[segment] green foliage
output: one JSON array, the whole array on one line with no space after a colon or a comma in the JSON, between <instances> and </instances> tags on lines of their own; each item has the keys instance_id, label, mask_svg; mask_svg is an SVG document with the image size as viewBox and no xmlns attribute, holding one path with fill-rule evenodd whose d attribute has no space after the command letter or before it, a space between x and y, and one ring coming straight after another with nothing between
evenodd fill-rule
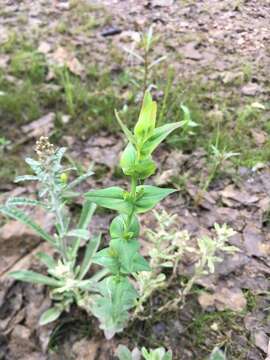
<instances>
[{"instance_id":1,"label":"green foliage","mask_svg":"<svg viewBox=\"0 0 270 360\"><path fill-rule=\"evenodd\" d=\"M129 317L127 310L135 306L137 296L134 288L130 281L131 276L136 279L139 273L149 271L150 267L145 259L141 256L139 251L140 247L138 239L139 233L139 225L137 214L146 212L151 209L160 201L176 190L160 188L154 186L141 184L147 178L154 173L155 167L151 154L161 141L171 132L181 126L181 123L169 124L160 128L155 128L157 107L149 92L146 92L138 120L132 133L116 113L117 120L127 139L128 143L121 157L120 164L124 173L132 178L129 192L116 186L100 190L93 190L85 194L87 200L91 201L100 206L117 211L119 214L112 222L110 229L111 240L108 247L97 252L93 259L94 262L104 267L113 275L109 277L110 281L104 280L111 292L110 299L111 303L109 307L104 297L109 295L105 292L99 300L99 307L92 310L101 321L101 326L107 337L112 337L114 333L122 330ZM123 295L118 299L118 294L130 294L126 300ZM116 314L122 307L122 313ZM140 180L141 185L137 185ZM120 305L117 304L121 300Z\"/></svg>"},{"instance_id":2,"label":"green foliage","mask_svg":"<svg viewBox=\"0 0 270 360\"><path fill-rule=\"evenodd\" d=\"M172 353L171 351L167 351L163 348L152 349L148 350L144 347L140 350L136 348L131 352L127 347L123 345L119 345L116 351L116 356L117 356L119 360L139 360L143 358L143 359L148 360L172 360Z\"/></svg>"},{"instance_id":3,"label":"green foliage","mask_svg":"<svg viewBox=\"0 0 270 360\"><path fill-rule=\"evenodd\" d=\"M225 356L224 352L223 352L217 347L215 347L212 352L209 358L209 360L226 360L226 356Z\"/></svg>"},{"instance_id":4,"label":"green foliage","mask_svg":"<svg viewBox=\"0 0 270 360\"><path fill-rule=\"evenodd\" d=\"M43 55L35 51L19 51L12 57L11 62L11 71L15 76L22 77L26 77L34 82L41 82L45 79L46 71L46 63Z\"/></svg>"},{"instance_id":5,"label":"green foliage","mask_svg":"<svg viewBox=\"0 0 270 360\"><path fill-rule=\"evenodd\" d=\"M46 324L57 319L64 310L69 310L70 305L74 302L83 307L91 291L96 291L96 283L100 280L98 274L94 274L96 279L84 280L100 242L100 235L90 238L88 227L96 206L88 201L84 204L78 224L71 230L70 225L70 217L66 203L67 199L74 195L69 191L93 174L89 171L69 184L67 180L67 172L73 171L73 168L66 168L61 164L65 152L64 148L55 149L53 145L49 143L47 138L42 137L37 143L36 150L39 159L26 158L26 162L31 168L34 175L18 176L15 182L38 181L39 187L39 196L43 201L15 197L8 199L5 205L0 206L0 212L4 215L19 221L34 230L37 235L50 243L58 254L56 260L47 254L38 252L37 257L47 268L48 276L28 270L21 270L10 273L16 280L46 285L50 288L51 296L54 301L54 306L43 314L40 320L40 324ZM25 210L25 206L40 206L46 211L52 213L55 219L55 233L53 237L28 216ZM87 243L81 264L77 264L78 250L83 239Z\"/></svg>"},{"instance_id":6,"label":"green foliage","mask_svg":"<svg viewBox=\"0 0 270 360\"><path fill-rule=\"evenodd\" d=\"M17 271L10 274L17 280L46 285L50 288L51 297L54 302L53 307L45 312L40 319L41 324L46 324L57 319L63 311L68 311L71 305L75 303L97 317L107 338L113 337L115 333L122 331L129 318L129 310L135 306L138 296L134 281L137 273L150 271L150 266L144 257L140 254L139 233L140 227L137 214L146 212L151 209L160 201L176 190L157 187L143 184L143 180L147 178L154 173L156 166L151 157L152 152L169 133L180 126L181 123L169 124L165 127L155 128L156 114L156 104L152 99L151 94L146 92L139 118L133 133L118 119L121 126L129 141L121 161L123 172L128 174L131 178L131 185L130 192L118 187L90 191L85 194L85 201L77 225L71 219L67 205L68 201L81 194L73 190L94 173L90 170L70 182L68 174L77 169L73 167L66 168L62 164L66 149L62 148L56 149L45 137L41 137L36 146L37 159L26 158L26 162L30 167L33 174L16 177L16 182L37 181L39 186L38 193L40 199L36 200L18 197L9 199L5 205L0 206L0 212L7 216L20 221L32 229L42 238L50 243L54 248L57 254L56 259L44 253L40 253L36 256L47 268L47 276L28 270ZM112 222L110 228L111 241L108 247L98 251L102 235L90 236L88 227L97 205L116 210L119 214ZM30 218L25 210L26 206L38 206L54 215L55 223L54 236L50 235ZM84 279L93 263L100 265L104 268L97 272L89 279ZM78 262L78 251L82 242L86 243L84 255L80 264ZM70 107L74 106L71 100Z\"/></svg>"}]
</instances>

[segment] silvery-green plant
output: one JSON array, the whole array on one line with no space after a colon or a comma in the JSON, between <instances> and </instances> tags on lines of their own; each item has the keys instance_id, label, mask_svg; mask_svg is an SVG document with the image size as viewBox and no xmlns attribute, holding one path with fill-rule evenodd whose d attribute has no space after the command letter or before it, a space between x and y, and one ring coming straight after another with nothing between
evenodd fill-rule
<instances>
[{"instance_id":1,"label":"silvery-green plant","mask_svg":"<svg viewBox=\"0 0 270 360\"><path fill-rule=\"evenodd\" d=\"M209 359L210 360L226 360L226 356L224 352L222 351L217 347L215 347L211 353Z\"/></svg>"},{"instance_id":2,"label":"silvery-green plant","mask_svg":"<svg viewBox=\"0 0 270 360\"><path fill-rule=\"evenodd\" d=\"M139 360L143 358L143 359L148 360L172 360L172 353L171 351L167 351L163 348L152 349L148 350L144 347L140 350L136 348L131 352L127 347L123 345L119 345L116 351L116 356L117 356L119 360Z\"/></svg>"},{"instance_id":3,"label":"silvery-green plant","mask_svg":"<svg viewBox=\"0 0 270 360\"><path fill-rule=\"evenodd\" d=\"M164 306L159 309L159 311L163 311L169 308L176 308L180 302L181 303L184 304L186 297L190 292L194 283L204 276L214 273L216 264L222 262L223 258L221 257L221 253L233 254L239 250L237 247L227 244L229 238L235 234L234 230L230 228L225 224L221 226L214 223L215 235L211 237L209 236L203 236L197 239L197 245L199 246L193 248L187 247L187 252L191 251L197 255L197 260L194 267L194 272L193 274L186 284L183 284L183 288L179 291L179 296L165 304Z\"/></svg>"},{"instance_id":4,"label":"silvery-green plant","mask_svg":"<svg viewBox=\"0 0 270 360\"><path fill-rule=\"evenodd\" d=\"M132 133L123 123L116 112L117 119L127 139L128 143L120 158L120 165L123 171L130 179L130 185L129 190L114 186L103 190L93 190L85 194L86 199L100 206L117 211L119 215L113 220L110 226L110 242L109 246L101 250L94 256L93 261L106 269L110 274L99 285L99 292L90 306L93 313L99 320L107 338L111 337L117 332L122 331L129 317L129 310L134 307L138 298L138 294L134 280L137 274L143 271L150 271L151 269L148 263L140 253L139 233L140 229L138 215L152 209L157 203L176 190L174 189L161 188L150 185L144 185L145 180L155 173L156 165L152 158L152 153L165 138L174 130L182 126L179 122L165 125L156 128L156 120L157 104L153 101L150 93L146 91L138 120Z\"/></svg>"},{"instance_id":5,"label":"silvery-green plant","mask_svg":"<svg viewBox=\"0 0 270 360\"><path fill-rule=\"evenodd\" d=\"M73 189L94 173L90 170L85 174L68 183L68 174L74 168L65 168L62 164L62 159L67 149L63 148L56 149L44 136L37 142L36 149L38 159L26 158L26 162L31 168L34 174L16 177L16 182L37 181L39 186L39 200L19 197L14 197L7 200L6 204L0 207L0 212L5 215L21 222L29 227L52 246L57 251L57 258L41 252L37 254L38 258L47 268L47 275L28 270L15 271L9 274L15 279L36 284L44 284L50 288L50 294L54 305L41 316L40 323L46 324L57 319L63 311L68 311L72 302L84 307L85 299L91 291L96 291L96 283L104 275L104 271L95 274L91 279L85 280L86 275L91 265L91 259L98 247L100 240L100 235L90 238L88 227L96 206L87 199L84 203L77 226L71 227L71 216L66 205L67 201L78 195ZM40 207L54 216L55 224L54 235L50 234L42 228L32 219L28 216L25 206ZM82 262L78 265L77 260L78 251L82 241L86 243L85 252Z\"/></svg>"},{"instance_id":6,"label":"silvery-green plant","mask_svg":"<svg viewBox=\"0 0 270 360\"><path fill-rule=\"evenodd\" d=\"M157 222L155 230L148 229L146 233L151 244L151 249L149 253L151 271L145 272L145 271L135 274L139 295L133 315L134 318L140 317L144 309L144 304L147 300L154 292L168 287L173 279L175 279L177 268L183 256L191 253L195 255L197 259L194 268L194 272L188 281L182 285L178 295L173 299L158 309L159 312L169 309L173 309L180 304L184 304L186 298L195 282L204 276L214 272L216 263L222 262L221 252L232 254L240 249L227 244L228 239L234 235L234 231L225 224L221 226L217 224L213 225L216 233L213 237L205 236L196 239L197 245L191 245L191 239L188 231L179 229L177 218L177 214L172 215L163 210L161 212L153 211ZM171 268L172 272L169 278L161 271L165 268Z\"/></svg>"},{"instance_id":7,"label":"silvery-green plant","mask_svg":"<svg viewBox=\"0 0 270 360\"><path fill-rule=\"evenodd\" d=\"M141 272L135 275L138 286L139 296L133 316L137 317L144 309L143 305L150 296L156 291L169 286L171 280L175 277L178 265L184 253L188 251L193 251L193 248L189 244L190 237L187 231L178 229L176 225L177 221L177 214L172 215L163 210L160 212L154 211L154 215L157 222L157 227L155 230L147 229L146 234L151 245L151 250L149 251L150 265L151 271L145 272ZM166 268L172 268L172 273L169 279L167 279L166 275L161 271Z\"/></svg>"}]
</instances>

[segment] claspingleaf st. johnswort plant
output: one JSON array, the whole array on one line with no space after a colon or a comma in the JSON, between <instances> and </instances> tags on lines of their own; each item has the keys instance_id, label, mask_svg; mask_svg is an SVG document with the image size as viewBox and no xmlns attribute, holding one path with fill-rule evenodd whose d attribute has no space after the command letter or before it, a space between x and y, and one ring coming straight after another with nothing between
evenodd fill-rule
<instances>
[{"instance_id":1,"label":"claspingleaf st. johnswort plant","mask_svg":"<svg viewBox=\"0 0 270 360\"><path fill-rule=\"evenodd\" d=\"M26 162L31 168L34 174L16 177L16 182L27 181L38 181L39 187L39 200L17 197L8 199L7 204L0 206L0 212L5 215L21 222L28 226L51 245L59 255L55 258L46 253L38 253L38 258L47 268L47 275L28 270L15 271L9 274L15 279L36 284L45 284L51 289L50 294L54 305L41 316L40 323L46 324L57 319L63 311L68 311L72 302L85 308L86 299L92 291L96 291L96 283L104 275L104 271L95 274L91 279L85 280L86 275L90 267L92 257L98 247L100 240L100 235L90 238L88 227L96 206L88 200L84 203L77 227L71 227L71 216L65 203L78 194L74 192L74 188L93 174L90 170L85 174L68 183L68 172L74 170L73 168L65 168L61 163L66 150L65 148L56 149L53 145L49 143L48 138L43 137L37 142L36 149L38 159L26 158ZM28 215L25 208L27 206L35 207L37 206L54 215L55 223L55 231L53 236L42 228L32 219ZM86 242L84 257L81 263L77 264L78 251L82 240Z\"/></svg>"},{"instance_id":2,"label":"claspingleaf st. johnswort plant","mask_svg":"<svg viewBox=\"0 0 270 360\"><path fill-rule=\"evenodd\" d=\"M107 338L122 330L129 317L128 311L135 306L138 296L136 288L135 275L143 271L149 271L150 267L147 261L140 253L139 232L140 228L138 214L147 212L168 195L173 193L176 189L161 188L149 185L144 185L144 181L155 173L156 165L152 158L152 153L165 138L173 131L182 125L178 122L156 127L156 119L157 105L152 99L150 92L146 92L144 98L138 121L132 133L123 123L116 112L117 119L127 139L128 143L120 158L120 165L123 171L130 179L130 186L128 190L116 186L101 190L92 190L85 195L88 200L100 206L117 211L119 215L113 220L110 226L110 233L111 239L108 247L99 251L94 257L93 261L108 270L109 274L99 285L99 292L90 306L93 314L98 317Z\"/></svg>"}]
</instances>

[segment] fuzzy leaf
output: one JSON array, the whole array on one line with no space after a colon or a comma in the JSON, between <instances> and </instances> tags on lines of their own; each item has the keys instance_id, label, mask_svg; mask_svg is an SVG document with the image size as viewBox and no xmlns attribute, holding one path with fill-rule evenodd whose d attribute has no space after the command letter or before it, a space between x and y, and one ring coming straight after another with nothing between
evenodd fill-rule
<instances>
[{"instance_id":1,"label":"fuzzy leaf","mask_svg":"<svg viewBox=\"0 0 270 360\"><path fill-rule=\"evenodd\" d=\"M37 176L29 175L25 175L21 176L17 176L14 181L16 183L26 181L34 181L38 180L38 177Z\"/></svg>"},{"instance_id":2,"label":"fuzzy leaf","mask_svg":"<svg viewBox=\"0 0 270 360\"><path fill-rule=\"evenodd\" d=\"M161 188L153 186L147 185L143 185L141 186L137 186L136 191L138 193L142 192L142 196L137 200L136 201L136 212L139 213L143 213L151 209L158 203L167 196L172 193L176 191L175 189Z\"/></svg>"},{"instance_id":3,"label":"fuzzy leaf","mask_svg":"<svg viewBox=\"0 0 270 360\"><path fill-rule=\"evenodd\" d=\"M43 172L42 167L40 163L40 162L37 161L31 158L26 158L25 161L31 168L36 175L40 176Z\"/></svg>"},{"instance_id":4,"label":"fuzzy leaf","mask_svg":"<svg viewBox=\"0 0 270 360\"><path fill-rule=\"evenodd\" d=\"M215 347L210 355L210 356L209 360L226 360L226 357L224 353L217 347Z\"/></svg>"},{"instance_id":5,"label":"fuzzy leaf","mask_svg":"<svg viewBox=\"0 0 270 360\"><path fill-rule=\"evenodd\" d=\"M55 261L52 257L45 253L41 252L40 252L36 254L37 258L50 269L52 269L57 265Z\"/></svg>"},{"instance_id":6,"label":"fuzzy leaf","mask_svg":"<svg viewBox=\"0 0 270 360\"><path fill-rule=\"evenodd\" d=\"M115 354L118 358L120 360L134 360L132 359L132 355L131 353L127 347L122 345L119 345L117 349Z\"/></svg>"},{"instance_id":7,"label":"fuzzy leaf","mask_svg":"<svg viewBox=\"0 0 270 360\"><path fill-rule=\"evenodd\" d=\"M31 219L22 211L14 207L0 206L0 212L5 215L9 217L19 221L24 224L33 229L39 236L53 245L55 245L55 241L50 235Z\"/></svg>"},{"instance_id":8,"label":"fuzzy leaf","mask_svg":"<svg viewBox=\"0 0 270 360\"><path fill-rule=\"evenodd\" d=\"M9 198L6 203L7 206L14 206L18 205L23 206L39 206L44 208L48 208L47 205L39 201L31 199L20 197L11 197L13 198Z\"/></svg>"},{"instance_id":9,"label":"fuzzy leaf","mask_svg":"<svg viewBox=\"0 0 270 360\"><path fill-rule=\"evenodd\" d=\"M110 188L99 190L94 190L86 193L85 195L87 199L91 201L100 206L110 209L116 210L122 213L129 213L130 209L131 209L131 205L128 201L124 200L124 190L119 187L110 187Z\"/></svg>"},{"instance_id":10,"label":"fuzzy leaf","mask_svg":"<svg viewBox=\"0 0 270 360\"><path fill-rule=\"evenodd\" d=\"M77 237L81 238L85 240L88 240L89 238L89 231L85 229L76 229L69 231L67 234L68 237Z\"/></svg>"},{"instance_id":11,"label":"fuzzy leaf","mask_svg":"<svg viewBox=\"0 0 270 360\"><path fill-rule=\"evenodd\" d=\"M62 285L63 284L59 281L55 279L29 270L22 270L18 271L15 271L8 274L17 280L36 284L42 284L54 287L58 287Z\"/></svg>"},{"instance_id":12,"label":"fuzzy leaf","mask_svg":"<svg viewBox=\"0 0 270 360\"><path fill-rule=\"evenodd\" d=\"M96 209L96 204L88 200L86 200L83 205L78 225L78 228L83 229L87 229L94 213ZM75 257L80 246L81 240L81 239L79 236L74 242L73 246L72 247L72 256Z\"/></svg>"},{"instance_id":13,"label":"fuzzy leaf","mask_svg":"<svg viewBox=\"0 0 270 360\"><path fill-rule=\"evenodd\" d=\"M94 256L99 246L101 239L101 234L97 235L99 236L96 236L89 241L87 245L82 263L80 267L79 277L78 277L80 280L84 278L90 267Z\"/></svg>"},{"instance_id":14,"label":"fuzzy leaf","mask_svg":"<svg viewBox=\"0 0 270 360\"><path fill-rule=\"evenodd\" d=\"M137 292L125 276L121 278L115 276L111 276L106 278L99 283L100 295L97 295L95 300L92 304L91 309L94 315L99 319L101 324L100 327L104 330L106 338L109 339L113 337L115 333L122 331L129 317L128 310L134 306L137 296Z\"/></svg>"},{"instance_id":15,"label":"fuzzy leaf","mask_svg":"<svg viewBox=\"0 0 270 360\"><path fill-rule=\"evenodd\" d=\"M58 307L52 307L45 311L40 318L39 323L41 325L45 325L58 319L62 312L62 310Z\"/></svg>"},{"instance_id":16,"label":"fuzzy leaf","mask_svg":"<svg viewBox=\"0 0 270 360\"><path fill-rule=\"evenodd\" d=\"M91 176L95 173L94 172L90 170L87 173L80 176L73 181L68 185L67 185L66 189L69 190L75 187L81 183L82 182L86 180Z\"/></svg>"}]
</instances>

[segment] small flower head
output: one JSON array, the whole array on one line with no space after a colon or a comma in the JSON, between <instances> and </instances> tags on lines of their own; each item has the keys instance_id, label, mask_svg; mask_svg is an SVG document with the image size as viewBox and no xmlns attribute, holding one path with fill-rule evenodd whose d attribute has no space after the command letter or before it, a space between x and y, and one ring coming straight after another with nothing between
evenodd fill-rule
<instances>
[{"instance_id":1,"label":"small flower head","mask_svg":"<svg viewBox=\"0 0 270 360\"><path fill-rule=\"evenodd\" d=\"M36 143L35 151L37 154L40 161L44 161L54 154L56 149L55 149L54 145L50 143L48 137L46 137L42 136Z\"/></svg>"}]
</instances>

